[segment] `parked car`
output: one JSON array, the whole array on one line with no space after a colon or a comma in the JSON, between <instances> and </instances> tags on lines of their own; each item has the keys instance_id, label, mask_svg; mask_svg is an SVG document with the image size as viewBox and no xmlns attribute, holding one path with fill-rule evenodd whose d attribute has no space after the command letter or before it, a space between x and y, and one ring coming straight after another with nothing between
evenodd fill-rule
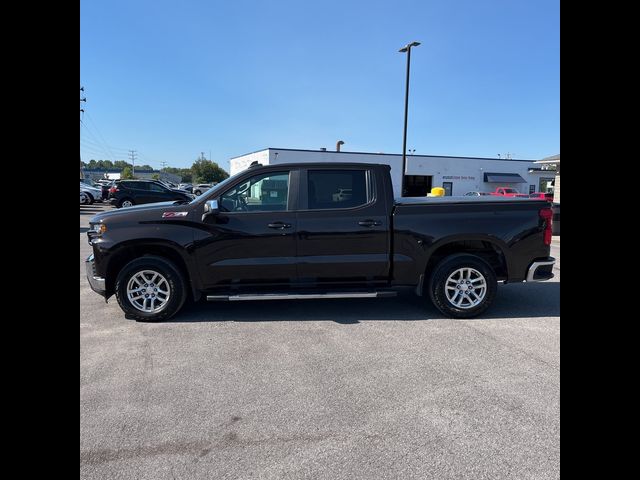
<instances>
[{"instance_id":1,"label":"parked car","mask_svg":"<svg viewBox=\"0 0 640 480\"><path fill-rule=\"evenodd\" d=\"M189 202L195 198L195 196L184 191L174 189L170 189L155 181L149 180L120 180L113 185L109 190L109 202L117 208L126 207L130 207L136 205L161 202L174 202L176 201Z\"/></svg>"},{"instance_id":2,"label":"parked car","mask_svg":"<svg viewBox=\"0 0 640 480\"><path fill-rule=\"evenodd\" d=\"M80 184L80 191L84 192L89 198L88 204L92 204L96 201L102 201L102 187L96 187L86 182L81 179Z\"/></svg>"},{"instance_id":3,"label":"parked car","mask_svg":"<svg viewBox=\"0 0 640 480\"><path fill-rule=\"evenodd\" d=\"M491 194L487 192L471 191L466 193L465 192L464 196L490 196Z\"/></svg>"},{"instance_id":4,"label":"parked car","mask_svg":"<svg viewBox=\"0 0 640 480\"><path fill-rule=\"evenodd\" d=\"M395 296L400 290L413 289L418 296L427 296L445 316L467 319L482 314L493 302L499 282L545 281L553 277L554 258L550 257L552 209L546 201L488 196L481 199L463 197L407 198L394 199L389 165L330 162L253 166L229 178L190 203L161 203L101 213L91 218L88 239L93 251L86 261L87 277L92 289L107 299L115 294L120 307L129 317L142 321L157 321L170 318L180 310L187 298L227 301L327 298L359 298ZM331 194L338 188L351 188L351 198L335 200Z\"/></svg>"},{"instance_id":5,"label":"parked car","mask_svg":"<svg viewBox=\"0 0 640 480\"><path fill-rule=\"evenodd\" d=\"M80 203L81 205L88 204L89 200L89 197L82 191L80 191Z\"/></svg>"},{"instance_id":6,"label":"parked car","mask_svg":"<svg viewBox=\"0 0 640 480\"><path fill-rule=\"evenodd\" d=\"M529 194L529 198L533 198L545 200L551 202L553 202L553 193L534 192L534 193Z\"/></svg>"},{"instance_id":7,"label":"parked car","mask_svg":"<svg viewBox=\"0 0 640 480\"><path fill-rule=\"evenodd\" d=\"M96 188L101 188L102 196L102 200L104 201L108 200L109 189L112 184L113 184L113 180L103 179L105 180L99 180L95 182L94 186L98 187Z\"/></svg>"},{"instance_id":8,"label":"parked car","mask_svg":"<svg viewBox=\"0 0 640 480\"><path fill-rule=\"evenodd\" d=\"M516 189L508 187L497 187L494 192L490 193L490 195L497 196L511 197L515 197L528 198L528 194L523 194L519 193Z\"/></svg>"},{"instance_id":9,"label":"parked car","mask_svg":"<svg viewBox=\"0 0 640 480\"><path fill-rule=\"evenodd\" d=\"M177 188L180 190L182 190L186 191L190 193L193 193L193 185L189 183L180 183Z\"/></svg>"},{"instance_id":10,"label":"parked car","mask_svg":"<svg viewBox=\"0 0 640 480\"><path fill-rule=\"evenodd\" d=\"M346 188L337 188L335 193L331 194L334 202L338 202L351 199L352 195L352 189Z\"/></svg>"},{"instance_id":11,"label":"parked car","mask_svg":"<svg viewBox=\"0 0 640 480\"><path fill-rule=\"evenodd\" d=\"M166 180L156 180L168 188L173 189L177 189L178 187L178 185Z\"/></svg>"},{"instance_id":12,"label":"parked car","mask_svg":"<svg viewBox=\"0 0 640 480\"><path fill-rule=\"evenodd\" d=\"M81 182L85 184L101 190L101 197L95 200L104 201L108 199L108 190L109 186L112 181L107 179L102 179L95 181L91 179L81 179Z\"/></svg>"},{"instance_id":13,"label":"parked car","mask_svg":"<svg viewBox=\"0 0 640 480\"><path fill-rule=\"evenodd\" d=\"M193 193L198 196L210 189L213 185L211 184L199 184L193 187Z\"/></svg>"}]
</instances>

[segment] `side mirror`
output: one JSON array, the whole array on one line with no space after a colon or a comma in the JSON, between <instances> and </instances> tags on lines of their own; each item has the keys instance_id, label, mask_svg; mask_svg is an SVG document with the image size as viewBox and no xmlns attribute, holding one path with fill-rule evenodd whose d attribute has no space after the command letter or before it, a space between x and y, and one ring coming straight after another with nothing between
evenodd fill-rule
<instances>
[{"instance_id":1,"label":"side mirror","mask_svg":"<svg viewBox=\"0 0 640 480\"><path fill-rule=\"evenodd\" d=\"M207 216L212 215L218 214L219 213L219 209L218 200L209 200L205 202L204 207L204 212L202 216L202 220L204 220Z\"/></svg>"}]
</instances>

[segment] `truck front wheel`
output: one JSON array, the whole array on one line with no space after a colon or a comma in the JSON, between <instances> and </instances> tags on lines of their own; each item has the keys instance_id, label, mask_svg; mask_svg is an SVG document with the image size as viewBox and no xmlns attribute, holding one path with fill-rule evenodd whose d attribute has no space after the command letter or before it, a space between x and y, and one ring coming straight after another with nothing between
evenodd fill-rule
<instances>
[{"instance_id":1,"label":"truck front wheel","mask_svg":"<svg viewBox=\"0 0 640 480\"><path fill-rule=\"evenodd\" d=\"M456 254L445 258L436 266L430 280L429 289L430 298L438 310L448 317L457 318L472 318L484 312L491 305L497 290L497 282L495 274L491 266L483 259L474 255L466 254Z\"/></svg>"},{"instance_id":2,"label":"truck front wheel","mask_svg":"<svg viewBox=\"0 0 640 480\"><path fill-rule=\"evenodd\" d=\"M167 259L156 256L144 256L131 261L118 274L115 287L117 302L128 317L139 321L156 322L169 319L181 309L187 297L187 290L185 280L177 267Z\"/></svg>"}]
</instances>

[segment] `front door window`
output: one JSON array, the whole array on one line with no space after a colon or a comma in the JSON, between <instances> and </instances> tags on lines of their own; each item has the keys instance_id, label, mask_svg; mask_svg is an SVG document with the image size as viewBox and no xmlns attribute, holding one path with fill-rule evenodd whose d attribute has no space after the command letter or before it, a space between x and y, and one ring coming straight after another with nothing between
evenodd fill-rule
<instances>
[{"instance_id":1,"label":"front door window","mask_svg":"<svg viewBox=\"0 0 640 480\"><path fill-rule=\"evenodd\" d=\"M254 176L233 188L222 195L219 202L220 210L224 212L258 212L281 211L287 210L289 189L289 172L274 172Z\"/></svg>"}]
</instances>

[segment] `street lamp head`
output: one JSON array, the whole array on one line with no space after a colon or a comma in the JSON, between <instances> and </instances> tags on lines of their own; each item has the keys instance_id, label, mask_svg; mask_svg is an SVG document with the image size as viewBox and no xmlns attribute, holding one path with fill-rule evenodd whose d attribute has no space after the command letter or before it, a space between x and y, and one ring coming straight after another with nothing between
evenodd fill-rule
<instances>
[{"instance_id":1,"label":"street lamp head","mask_svg":"<svg viewBox=\"0 0 640 480\"><path fill-rule=\"evenodd\" d=\"M399 52L407 52L411 47L415 47L420 45L422 43L415 41L408 44L404 47L399 50Z\"/></svg>"}]
</instances>

